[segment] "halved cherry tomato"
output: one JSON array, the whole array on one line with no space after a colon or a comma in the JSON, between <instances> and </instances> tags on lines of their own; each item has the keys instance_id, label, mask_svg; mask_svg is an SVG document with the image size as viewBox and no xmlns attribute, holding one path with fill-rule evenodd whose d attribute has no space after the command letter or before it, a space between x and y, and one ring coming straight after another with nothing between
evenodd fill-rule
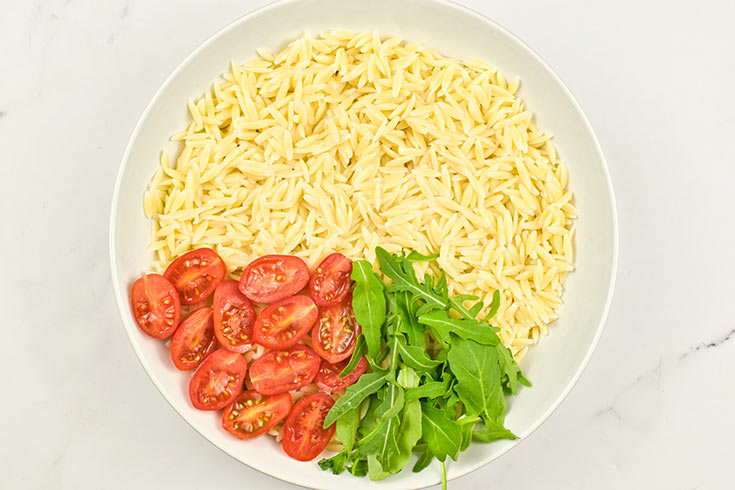
<instances>
[{"instance_id":1,"label":"halved cherry tomato","mask_svg":"<svg viewBox=\"0 0 735 490\"><path fill-rule=\"evenodd\" d=\"M138 279L134 284L131 291L131 306L136 323L145 333L154 338L163 339L171 335L176 329L179 323L180 313L180 301L174 286L162 276L157 274L148 274Z\"/></svg>"},{"instance_id":2,"label":"halved cherry tomato","mask_svg":"<svg viewBox=\"0 0 735 490\"><path fill-rule=\"evenodd\" d=\"M203 410L220 410L229 404L241 393L244 379L247 371L247 362L240 354L223 349L219 349L207 356L194 373L189 383L189 395L194 407Z\"/></svg>"},{"instance_id":3,"label":"halved cherry tomato","mask_svg":"<svg viewBox=\"0 0 735 490\"><path fill-rule=\"evenodd\" d=\"M313 328L311 335L313 347L319 355L329 363L336 363L350 357L354 349L356 340L360 333L360 327L355 320L351 305L351 295L337 305L319 308L319 317Z\"/></svg>"},{"instance_id":4,"label":"halved cherry tomato","mask_svg":"<svg viewBox=\"0 0 735 490\"><path fill-rule=\"evenodd\" d=\"M291 457L299 461L310 461L320 454L327 446L335 431L335 424L324 430L323 424L327 414L335 402L327 393L315 393L301 399L295 404L286 420L283 431L283 450Z\"/></svg>"},{"instance_id":5,"label":"halved cherry tomato","mask_svg":"<svg viewBox=\"0 0 735 490\"><path fill-rule=\"evenodd\" d=\"M352 261L339 253L333 253L325 258L317 267L309 282L309 287L310 295L314 301L319 306L331 306L340 303L347 295L351 286Z\"/></svg>"},{"instance_id":6,"label":"halved cherry tomato","mask_svg":"<svg viewBox=\"0 0 735 490\"><path fill-rule=\"evenodd\" d=\"M241 293L238 288L238 282L233 280L222 281L215 291L213 304L214 314L214 331L217 339L225 348L234 352L244 352L250 349L253 343L253 327L256 315L255 311L250 300Z\"/></svg>"},{"instance_id":7,"label":"halved cherry tomato","mask_svg":"<svg viewBox=\"0 0 735 490\"><path fill-rule=\"evenodd\" d=\"M216 349L217 345L213 325L213 313L211 308L203 307L192 312L181 324L172 337L170 348L171 357L176 368L183 371L195 369L208 355Z\"/></svg>"},{"instance_id":8,"label":"halved cherry tomato","mask_svg":"<svg viewBox=\"0 0 735 490\"><path fill-rule=\"evenodd\" d=\"M294 345L311 329L317 319L318 309L310 297L303 295L295 295L272 304L264 309L258 316L255 323L254 332L255 342L271 349L285 349Z\"/></svg>"},{"instance_id":9,"label":"halved cherry tomato","mask_svg":"<svg viewBox=\"0 0 735 490\"><path fill-rule=\"evenodd\" d=\"M305 262L298 257L286 255L266 255L251 262L245 269L240 279L239 288L242 293L254 302L261 303L271 303L293 295L305 287L309 279L309 271Z\"/></svg>"},{"instance_id":10,"label":"halved cherry tomato","mask_svg":"<svg viewBox=\"0 0 735 490\"><path fill-rule=\"evenodd\" d=\"M264 395L271 395L281 393L300 388L311 382L314 378L319 368L320 358L313 350L306 346L298 344L289 349L268 351L253 362L250 368L250 379L256 391Z\"/></svg>"},{"instance_id":11,"label":"halved cherry tomato","mask_svg":"<svg viewBox=\"0 0 735 490\"><path fill-rule=\"evenodd\" d=\"M335 392L344 389L353 384L365 373L367 366L367 362L364 357L361 357L357 364L350 373L343 377L339 377L339 375L349 362L349 358L335 364L332 364L323 359L314 381L322 390L329 392Z\"/></svg>"},{"instance_id":12,"label":"halved cherry tomato","mask_svg":"<svg viewBox=\"0 0 735 490\"><path fill-rule=\"evenodd\" d=\"M181 304L190 305L198 303L206 299L215 289L223 279L226 273L226 268L224 262L215 251L209 248L201 248L186 253L180 256L170 264L164 273L164 277L170 281L179 293Z\"/></svg>"},{"instance_id":13,"label":"halved cherry tomato","mask_svg":"<svg viewBox=\"0 0 735 490\"><path fill-rule=\"evenodd\" d=\"M225 430L239 439L253 439L269 431L281 421L286 418L291 408L291 397L289 393L284 393L271 396L265 396L252 390L241 393L224 411L222 418L222 425Z\"/></svg>"}]
</instances>

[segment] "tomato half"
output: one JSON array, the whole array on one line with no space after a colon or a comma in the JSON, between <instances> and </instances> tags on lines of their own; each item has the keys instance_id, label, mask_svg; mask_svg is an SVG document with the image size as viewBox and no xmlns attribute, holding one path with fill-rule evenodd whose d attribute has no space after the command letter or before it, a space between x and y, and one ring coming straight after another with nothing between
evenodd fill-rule
<instances>
[{"instance_id":1,"label":"tomato half","mask_svg":"<svg viewBox=\"0 0 735 490\"><path fill-rule=\"evenodd\" d=\"M223 279L226 273L225 263L214 250L207 248L201 248L186 253L180 256L170 264L164 273L164 277L170 281L179 293L181 304L190 305L198 303L206 299L215 289Z\"/></svg>"},{"instance_id":2,"label":"tomato half","mask_svg":"<svg viewBox=\"0 0 735 490\"><path fill-rule=\"evenodd\" d=\"M217 339L225 348L234 352L244 352L250 349L253 343L253 326L256 318L256 314L251 301L238 290L238 282L233 280L222 281L215 291L213 304L214 314L214 331Z\"/></svg>"},{"instance_id":3,"label":"tomato half","mask_svg":"<svg viewBox=\"0 0 735 490\"><path fill-rule=\"evenodd\" d=\"M131 290L131 305L134 318L139 327L149 336L160 339L166 338L174 332L179 324L180 314L180 301L174 286L162 276L157 274L148 274L138 279L134 284Z\"/></svg>"},{"instance_id":4,"label":"tomato half","mask_svg":"<svg viewBox=\"0 0 735 490\"><path fill-rule=\"evenodd\" d=\"M329 392L334 392L342 390L353 384L365 373L367 366L367 361L362 356L351 372L344 377L339 377L340 372L348 365L349 359L333 364L330 363L323 359L314 381L322 390Z\"/></svg>"},{"instance_id":5,"label":"tomato half","mask_svg":"<svg viewBox=\"0 0 735 490\"><path fill-rule=\"evenodd\" d=\"M202 307L192 312L180 325L173 335L171 340L170 351L173 362L177 369L184 371L194 369L212 352L216 349L217 341L215 337L212 308Z\"/></svg>"},{"instance_id":6,"label":"tomato half","mask_svg":"<svg viewBox=\"0 0 735 490\"><path fill-rule=\"evenodd\" d=\"M229 404L241 393L244 380L247 370L247 362L240 354L223 349L219 349L207 356L194 373L189 383L189 395L194 407L203 410L220 410Z\"/></svg>"},{"instance_id":7,"label":"tomato half","mask_svg":"<svg viewBox=\"0 0 735 490\"><path fill-rule=\"evenodd\" d=\"M324 430L323 424L327 414L335 402L327 393L316 393L303 398L295 404L286 420L283 431L283 450L292 458L301 461L310 461L319 455L326 447L330 441L335 431L335 424Z\"/></svg>"},{"instance_id":8,"label":"tomato half","mask_svg":"<svg viewBox=\"0 0 735 490\"><path fill-rule=\"evenodd\" d=\"M351 295L342 302L333 306L319 308L319 317L313 328L311 335L313 346L317 353L329 363L336 363L350 357L355 347L356 339L360 333L360 328L355 320L351 305Z\"/></svg>"},{"instance_id":9,"label":"tomato half","mask_svg":"<svg viewBox=\"0 0 735 490\"><path fill-rule=\"evenodd\" d=\"M349 291L351 286L352 261L339 253L333 253L325 258L317 267L309 282L309 289L310 295L314 301L319 306L331 306L339 303L345 298Z\"/></svg>"},{"instance_id":10,"label":"tomato half","mask_svg":"<svg viewBox=\"0 0 735 490\"><path fill-rule=\"evenodd\" d=\"M250 368L250 379L256 391L264 395L270 395L282 393L300 388L311 382L314 378L319 368L320 358L313 350L306 346L298 344L289 349L268 351L253 362Z\"/></svg>"},{"instance_id":11,"label":"tomato half","mask_svg":"<svg viewBox=\"0 0 735 490\"><path fill-rule=\"evenodd\" d=\"M242 293L254 302L261 303L271 303L293 295L305 287L309 279L309 271L305 262L298 257L286 255L266 255L251 262L245 269L240 279L239 288Z\"/></svg>"},{"instance_id":12,"label":"tomato half","mask_svg":"<svg viewBox=\"0 0 735 490\"><path fill-rule=\"evenodd\" d=\"M310 297L303 295L295 295L276 302L267 307L259 314L255 323L254 332L255 342L266 347L274 349L285 349L294 345L311 329L317 319L318 309Z\"/></svg>"},{"instance_id":13,"label":"tomato half","mask_svg":"<svg viewBox=\"0 0 735 490\"><path fill-rule=\"evenodd\" d=\"M225 430L239 439L252 439L269 431L281 421L286 418L291 408L291 397L289 393L284 393L271 396L265 396L252 390L241 393L224 411L222 418L222 425Z\"/></svg>"}]
</instances>

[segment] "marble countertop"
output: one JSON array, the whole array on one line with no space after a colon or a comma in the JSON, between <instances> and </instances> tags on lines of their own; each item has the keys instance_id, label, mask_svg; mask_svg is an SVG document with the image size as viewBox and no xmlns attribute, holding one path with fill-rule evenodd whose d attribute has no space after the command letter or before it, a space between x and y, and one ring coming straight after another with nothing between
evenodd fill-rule
<instances>
[{"instance_id":1,"label":"marble countertop","mask_svg":"<svg viewBox=\"0 0 735 490\"><path fill-rule=\"evenodd\" d=\"M620 222L620 265L616 292L606 329L591 363L568 399L528 440L499 460L451 484L451 488L537 489L616 488L731 489L735 400L735 209L733 139L735 127L734 3L723 1L678 2L648 1L589 2L581 0L524 3L463 0L523 38L548 61L575 94L595 128L607 156L617 197ZM0 235L0 299L5 345L0 381L0 489L294 488L237 463L194 432L170 407L147 378L125 336L113 298L108 262L107 235L110 196L123 149L146 102L179 61L217 29L265 2L260 0L148 0L39 0L19 2L1 0L0 27L0 208L3 220Z\"/></svg>"}]
</instances>

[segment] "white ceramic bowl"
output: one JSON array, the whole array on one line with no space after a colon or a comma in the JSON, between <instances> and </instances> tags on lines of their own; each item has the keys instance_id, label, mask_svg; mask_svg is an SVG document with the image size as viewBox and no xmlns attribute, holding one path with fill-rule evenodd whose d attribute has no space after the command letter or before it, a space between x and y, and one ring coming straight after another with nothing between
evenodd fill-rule
<instances>
[{"instance_id":1,"label":"white ceramic bowl","mask_svg":"<svg viewBox=\"0 0 735 490\"><path fill-rule=\"evenodd\" d=\"M575 194L580 216L576 229L577 270L568 277L561 317L550 329L551 334L529 352L521 367L534 386L510 399L507 426L520 437L517 441L499 441L488 445L474 444L447 468L449 478L459 477L497 458L524 439L550 415L568 393L588 361L600 335L612 295L617 259L617 226L612 189L604 158L592 129L576 101L551 69L523 42L498 25L467 8L437 0L289 0L270 5L243 17L214 35L180 64L157 92L140 119L124 155L113 197L110 230L110 251L113 282L123 324L139 360L163 396L190 425L219 448L246 465L285 481L319 489L366 488L376 483L349 475L336 476L320 470L315 462L301 463L288 458L270 437L244 442L227 435L220 427L220 417L214 413L198 411L191 406L187 393L188 376L175 370L163 342L144 336L135 324L128 305L128 292L134 280L147 271L151 258L147 252L149 225L142 210L142 195L157 166L159 153L171 134L187 123L186 99L202 94L227 67L230 60L244 61L255 57L256 47L275 51L305 32L318 33L333 28L371 30L422 43L452 57L481 59L498 67L508 78L521 77L520 94L536 117L539 128L553 132L560 156L569 164L569 187ZM437 464L416 475L408 469L379 483L385 489L411 489L439 483L439 468Z\"/></svg>"}]
</instances>

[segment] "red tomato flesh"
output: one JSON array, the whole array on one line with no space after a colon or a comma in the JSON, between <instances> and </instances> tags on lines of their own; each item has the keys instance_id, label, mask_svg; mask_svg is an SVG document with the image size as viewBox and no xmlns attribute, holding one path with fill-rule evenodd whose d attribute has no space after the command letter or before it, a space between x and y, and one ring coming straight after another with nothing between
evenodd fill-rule
<instances>
[{"instance_id":1,"label":"red tomato flesh","mask_svg":"<svg viewBox=\"0 0 735 490\"><path fill-rule=\"evenodd\" d=\"M222 425L225 430L239 439L253 439L269 431L281 421L286 418L291 408L291 397L289 393L284 393L271 396L262 395L251 389L242 393L224 410L222 418Z\"/></svg>"},{"instance_id":2,"label":"red tomato flesh","mask_svg":"<svg viewBox=\"0 0 735 490\"><path fill-rule=\"evenodd\" d=\"M213 325L213 313L211 308L202 307L189 314L172 336L170 348L171 357L176 368L183 371L195 369L208 355L216 349L217 345Z\"/></svg>"},{"instance_id":3,"label":"red tomato flesh","mask_svg":"<svg viewBox=\"0 0 735 490\"><path fill-rule=\"evenodd\" d=\"M332 364L323 359L314 381L322 390L329 392L334 392L342 390L353 384L365 373L367 366L367 362L364 357L361 357L357 364L350 373L343 377L339 377L339 375L349 362L349 358L335 364Z\"/></svg>"},{"instance_id":4,"label":"red tomato flesh","mask_svg":"<svg viewBox=\"0 0 735 490\"><path fill-rule=\"evenodd\" d=\"M345 298L349 291L351 286L352 261L339 253L333 253L325 258L317 267L309 282L309 289L310 295L314 301L319 306L330 306L338 304Z\"/></svg>"},{"instance_id":5,"label":"red tomato flesh","mask_svg":"<svg viewBox=\"0 0 735 490\"><path fill-rule=\"evenodd\" d=\"M241 393L244 379L247 371L247 362L240 354L223 349L219 349L206 357L193 374L189 386L189 395L194 407L201 410L220 410L229 404Z\"/></svg>"},{"instance_id":6,"label":"red tomato flesh","mask_svg":"<svg viewBox=\"0 0 735 490\"><path fill-rule=\"evenodd\" d=\"M317 457L327 446L335 431L335 424L324 430L323 424L328 412L335 403L333 399L325 393L316 393L303 398L295 404L286 420L283 431L283 450L291 457L299 461L309 461Z\"/></svg>"},{"instance_id":7,"label":"red tomato flesh","mask_svg":"<svg viewBox=\"0 0 735 490\"><path fill-rule=\"evenodd\" d=\"M317 319L318 309L310 297L302 295L296 295L274 303L262 310L255 323L254 333L255 341L259 344L272 349L285 349L298 343L311 328Z\"/></svg>"},{"instance_id":8,"label":"red tomato flesh","mask_svg":"<svg viewBox=\"0 0 735 490\"><path fill-rule=\"evenodd\" d=\"M256 318L256 314L251 301L238 290L238 282L233 280L222 281L215 291L214 296L214 332L217 339L225 349L235 352L244 352L250 349L253 343L253 326Z\"/></svg>"},{"instance_id":9,"label":"red tomato flesh","mask_svg":"<svg viewBox=\"0 0 735 490\"><path fill-rule=\"evenodd\" d=\"M186 253L180 256L170 264L164 273L164 277L170 281L179 293L181 304L190 305L198 303L206 299L215 289L223 279L226 273L225 262L219 257L215 251L209 248L201 248Z\"/></svg>"},{"instance_id":10,"label":"red tomato flesh","mask_svg":"<svg viewBox=\"0 0 735 490\"><path fill-rule=\"evenodd\" d=\"M298 257L286 255L266 255L251 262L245 269L240 279L239 288L242 293L254 302L261 303L271 303L293 295L305 287L309 279L309 272L306 263Z\"/></svg>"},{"instance_id":11,"label":"red tomato flesh","mask_svg":"<svg viewBox=\"0 0 735 490\"><path fill-rule=\"evenodd\" d=\"M143 332L154 338L163 339L169 337L176 329L179 323L180 315L180 301L174 286L162 276L157 274L148 274L138 279L134 284L131 291L131 306L135 321Z\"/></svg>"},{"instance_id":12,"label":"red tomato flesh","mask_svg":"<svg viewBox=\"0 0 735 490\"><path fill-rule=\"evenodd\" d=\"M256 391L264 395L272 395L286 392L300 388L311 382L314 378L319 368L320 358L313 350L306 346L298 344L289 349L268 351L253 362L250 368L250 379Z\"/></svg>"},{"instance_id":13,"label":"red tomato flesh","mask_svg":"<svg viewBox=\"0 0 735 490\"><path fill-rule=\"evenodd\" d=\"M332 306L319 308L319 317L313 328L311 335L314 350L329 363L336 363L350 357L355 347L356 339L360 333L360 328L355 320L351 305L351 296L347 296L340 304Z\"/></svg>"}]
</instances>

